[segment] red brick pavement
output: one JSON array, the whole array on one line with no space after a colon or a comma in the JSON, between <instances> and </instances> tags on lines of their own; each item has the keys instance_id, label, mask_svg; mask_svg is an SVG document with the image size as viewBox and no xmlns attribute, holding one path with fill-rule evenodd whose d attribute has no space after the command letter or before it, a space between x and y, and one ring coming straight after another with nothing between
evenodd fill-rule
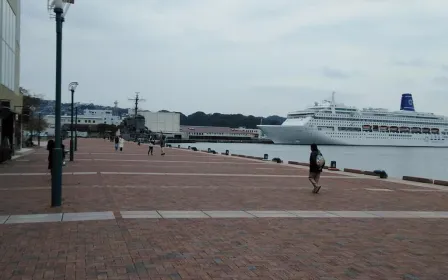
<instances>
[{"instance_id":1,"label":"red brick pavement","mask_svg":"<svg viewBox=\"0 0 448 280\"><path fill-rule=\"evenodd\" d=\"M6 225L0 225L0 279L278 279L447 279L448 259L443 245L447 242L448 223L444 220L416 219L219 219L197 220L129 220ZM324 186L320 195L311 195L309 182L304 178L212 176L96 175L64 175L64 207L49 209L50 176L0 176L0 214L121 210L237 210L241 209L294 210L448 210L446 192L412 192L420 188L385 181L357 178L321 179ZM246 160L173 149L166 149L169 156L162 158L157 151L153 157L138 156L147 148L127 142L122 155L90 154L84 158L99 158L139 160L143 158L149 162L93 161L78 161L65 167L64 172L128 171L139 172L209 173L290 174L305 175L307 170ZM45 172L45 154L38 153L23 158L30 161L15 161L1 166L0 173ZM112 145L101 140L80 140L80 152L110 153ZM388 188L395 192L374 192L365 188ZM167 162L172 160L188 162L181 163ZM203 161L223 162L208 164Z\"/></svg>"},{"instance_id":2,"label":"red brick pavement","mask_svg":"<svg viewBox=\"0 0 448 280\"><path fill-rule=\"evenodd\" d=\"M226 219L210 220L128 220L48 224L0 225L0 279L322 279L429 280L445 280L448 276L448 268L446 244L448 240L446 233L447 223L424 220L387 220L371 219L365 220L349 219L344 221L332 219ZM423 233L424 229L432 229Z\"/></svg>"}]
</instances>

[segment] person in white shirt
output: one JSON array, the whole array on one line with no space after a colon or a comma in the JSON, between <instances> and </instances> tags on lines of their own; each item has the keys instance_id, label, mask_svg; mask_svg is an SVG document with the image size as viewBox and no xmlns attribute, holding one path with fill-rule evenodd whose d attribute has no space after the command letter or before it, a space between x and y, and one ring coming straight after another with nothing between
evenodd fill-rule
<instances>
[{"instance_id":1,"label":"person in white shirt","mask_svg":"<svg viewBox=\"0 0 448 280\"><path fill-rule=\"evenodd\" d=\"M123 149L124 144L124 140L120 135L119 142L119 146L121 152Z\"/></svg>"}]
</instances>

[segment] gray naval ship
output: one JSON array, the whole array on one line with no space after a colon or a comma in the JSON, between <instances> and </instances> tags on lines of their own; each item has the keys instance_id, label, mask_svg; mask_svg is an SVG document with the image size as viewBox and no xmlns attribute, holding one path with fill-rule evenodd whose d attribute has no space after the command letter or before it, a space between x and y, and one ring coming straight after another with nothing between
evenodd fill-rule
<instances>
[{"instance_id":1,"label":"gray naval ship","mask_svg":"<svg viewBox=\"0 0 448 280\"><path fill-rule=\"evenodd\" d=\"M145 125L145 118L141 115L137 115L136 117L132 116L130 117L126 117L119 126L120 133L124 140L137 142L144 143L149 143L150 139L158 142L164 134L160 133L154 132L148 129Z\"/></svg>"}]
</instances>

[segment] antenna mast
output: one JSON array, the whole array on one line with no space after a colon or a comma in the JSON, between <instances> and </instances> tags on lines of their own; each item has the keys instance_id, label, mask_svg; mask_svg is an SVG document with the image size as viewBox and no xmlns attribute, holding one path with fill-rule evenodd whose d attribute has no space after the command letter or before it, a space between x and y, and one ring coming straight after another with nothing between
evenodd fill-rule
<instances>
[{"instance_id":1,"label":"antenna mast","mask_svg":"<svg viewBox=\"0 0 448 280\"><path fill-rule=\"evenodd\" d=\"M331 106L332 114L336 114L335 109L336 106L335 101L335 93L333 90L332 95Z\"/></svg>"},{"instance_id":2,"label":"antenna mast","mask_svg":"<svg viewBox=\"0 0 448 280\"><path fill-rule=\"evenodd\" d=\"M144 99L139 98L139 96L140 92L136 92L136 97L133 99L129 99L127 100L134 101L135 101L134 115L134 119L138 118L137 117L138 111L138 105L139 101L147 101Z\"/></svg>"}]
</instances>

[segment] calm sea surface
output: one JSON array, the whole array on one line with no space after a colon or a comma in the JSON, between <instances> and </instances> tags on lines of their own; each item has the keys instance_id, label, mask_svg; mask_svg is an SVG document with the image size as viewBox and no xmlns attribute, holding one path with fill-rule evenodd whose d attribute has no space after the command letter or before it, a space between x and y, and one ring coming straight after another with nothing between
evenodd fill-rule
<instances>
[{"instance_id":1,"label":"calm sea surface","mask_svg":"<svg viewBox=\"0 0 448 280\"><path fill-rule=\"evenodd\" d=\"M386 171L390 177L400 178L405 175L422 177L435 179L448 180L448 148L416 148L394 147L369 147L325 146L318 146L324 156L328 165L330 161L335 160L338 168L352 168L372 171L377 169L381 169ZM251 144L229 143L192 143L180 145L183 147L193 146L199 149L205 149L210 148L220 153L229 149L230 153L264 157L265 153L269 155L269 159L278 157L285 161L290 160L304 162L309 162L309 146L287 145Z\"/></svg>"}]
</instances>

